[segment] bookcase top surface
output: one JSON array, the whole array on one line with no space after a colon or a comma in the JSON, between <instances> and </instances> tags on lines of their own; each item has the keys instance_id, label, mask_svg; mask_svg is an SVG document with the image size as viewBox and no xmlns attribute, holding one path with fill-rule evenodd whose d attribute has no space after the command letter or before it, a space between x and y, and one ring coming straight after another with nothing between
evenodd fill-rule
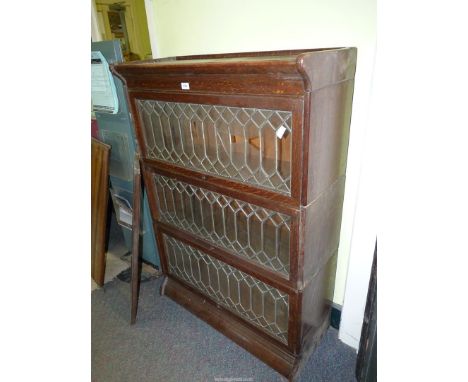
<instances>
[{"instance_id":1,"label":"bookcase top surface","mask_svg":"<svg viewBox=\"0 0 468 382\"><path fill-rule=\"evenodd\" d=\"M164 72L190 70L198 70L216 72L228 72L247 71L254 68L262 71L271 69L274 70L283 67L283 71L290 71L301 65L300 61L309 59L314 56L328 56L332 57L337 54L341 54L347 51L355 50L355 48L341 48L331 48L288 50L232 53L179 56L129 62L117 64L115 66L116 71L123 74L135 71L142 73L149 70L153 72Z\"/></svg>"},{"instance_id":2,"label":"bookcase top surface","mask_svg":"<svg viewBox=\"0 0 468 382\"><path fill-rule=\"evenodd\" d=\"M306 84L298 86L302 88L291 92L311 91L338 82L354 78L357 53L357 49L352 47L341 47L337 48L330 48L249 52L180 56L129 62L111 65L112 71L125 81L132 79L131 87L140 87L150 79L202 76L207 82L221 78L232 78L254 79L249 75L256 75L266 83L270 81L279 81L278 85L293 81ZM272 91L278 92L278 89Z\"/></svg>"},{"instance_id":3,"label":"bookcase top surface","mask_svg":"<svg viewBox=\"0 0 468 382\"><path fill-rule=\"evenodd\" d=\"M144 66L149 65L153 66L172 65L182 65L202 63L209 63L218 64L239 62L266 61L295 61L299 55L312 54L341 50L351 48L344 48L340 47L338 48L301 49L295 50L261 51L257 52L222 53L216 54L193 55L169 57L136 61L120 64L125 66L142 65Z\"/></svg>"}]
</instances>

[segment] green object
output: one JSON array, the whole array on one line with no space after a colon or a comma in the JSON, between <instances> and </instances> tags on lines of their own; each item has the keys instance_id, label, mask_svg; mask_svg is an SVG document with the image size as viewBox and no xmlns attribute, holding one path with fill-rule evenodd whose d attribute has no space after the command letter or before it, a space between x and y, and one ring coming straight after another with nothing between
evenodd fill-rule
<instances>
[{"instance_id":1,"label":"green object","mask_svg":"<svg viewBox=\"0 0 468 382\"><path fill-rule=\"evenodd\" d=\"M131 210L133 198L133 162L136 150L134 131L129 113L123 85L120 79L112 75L118 102L118 111L114 114L95 110L100 139L111 146L110 165L110 189L114 210L123 234L126 246L131 252L132 244L131 217ZM144 190L142 204L142 259L160 269L160 261L153 230L147 195ZM91 47L92 52L100 52L108 64L123 62L123 54L118 40L94 42Z\"/></svg>"}]
</instances>

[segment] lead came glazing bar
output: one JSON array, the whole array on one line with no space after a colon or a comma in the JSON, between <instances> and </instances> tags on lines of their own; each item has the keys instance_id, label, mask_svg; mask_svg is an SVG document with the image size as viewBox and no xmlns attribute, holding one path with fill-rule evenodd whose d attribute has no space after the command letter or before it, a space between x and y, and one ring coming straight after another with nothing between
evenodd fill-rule
<instances>
[{"instance_id":1,"label":"lead came glazing bar","mask_svg":"<svg viewBox=\"0 0 468 382\"><path fill-rule=\"evenodd\" d=\"M192 169L244 182L285 194L290 196L291 170L291 149L292 113L288 111L232 107L228 106L179 103L137 99L136 103L142 127L148 158L161 160ZM284 132L280 140L277 136L278 131ZM188 133L191 139L186 139ZM229 146L229 153L225 150Z\"/></svg>"},{"instance_id":2,"label":"lead came glazing bar","mask_svg":"<svg viewBox=\"0 0 468 382\"><path fill-rule=\"evenodd\" d=\"M288 338L289 296L251 276L232 267L184 243L164 234L163 237L169 265L169 273L177 276L232 312L264 330L264 331L287 345ZM194 266L198 271L198 275L194 270Z\"/></svg>"},{"instance_id":3,"label":"lead came glazing bar","mask_svg":"<svg viewBox=\"0 0 468 382\"><path fill-rule=\"evenodd\" d=\"M161 221L190 232L205 240L211 241L215 245L222 246L229 250L282 274L289 275L290 266L289 261L291 216L273 211L198 187L155 173L154 178L157 191L157 203ZM187 213L183 207L177 209L176 199L183 206L189 203L199 206L201 219L194 213ZM174 211L168 210L166 200L169 195L174 203ZM209 219L205 220L206 214L210 215Z\"/></svg>"}]
</instances>

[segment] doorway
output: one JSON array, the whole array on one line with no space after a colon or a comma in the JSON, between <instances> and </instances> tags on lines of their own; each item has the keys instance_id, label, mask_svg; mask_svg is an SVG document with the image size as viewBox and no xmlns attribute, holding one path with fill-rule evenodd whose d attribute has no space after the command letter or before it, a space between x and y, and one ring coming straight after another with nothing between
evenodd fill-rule
<instances>
[{"instance_id":1,"label":"doorway","mask_svg":"<svg viewBox=\"0 0 468 382\"><path fill-rule=\"evenodd\" d=\"M146 12L144 0L128 0L116 2L116 0L94 0L95 6L97 23L102 40L111 40L116 39L120 41L121 46L125 61L131 61L147 59L152 59L152 54Z\"/></svg>"}]
</instances>

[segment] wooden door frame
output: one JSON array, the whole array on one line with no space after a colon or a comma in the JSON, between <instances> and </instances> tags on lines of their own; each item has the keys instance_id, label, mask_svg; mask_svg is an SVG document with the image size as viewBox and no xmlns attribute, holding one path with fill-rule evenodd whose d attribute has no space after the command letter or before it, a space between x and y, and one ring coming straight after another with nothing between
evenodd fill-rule
<instances>
[{"instance_id":1,"label":"wooden door frame","mask_svg":"<svg viewBox=\"0 0 468 382\"><path fill-rule=\"evenodd\" d=\"M91 1L91 37L93 42L103 41L103 33L100 27L98 18L98 14L95 2L95 0Z\"/></svg>"}]
</instances>

